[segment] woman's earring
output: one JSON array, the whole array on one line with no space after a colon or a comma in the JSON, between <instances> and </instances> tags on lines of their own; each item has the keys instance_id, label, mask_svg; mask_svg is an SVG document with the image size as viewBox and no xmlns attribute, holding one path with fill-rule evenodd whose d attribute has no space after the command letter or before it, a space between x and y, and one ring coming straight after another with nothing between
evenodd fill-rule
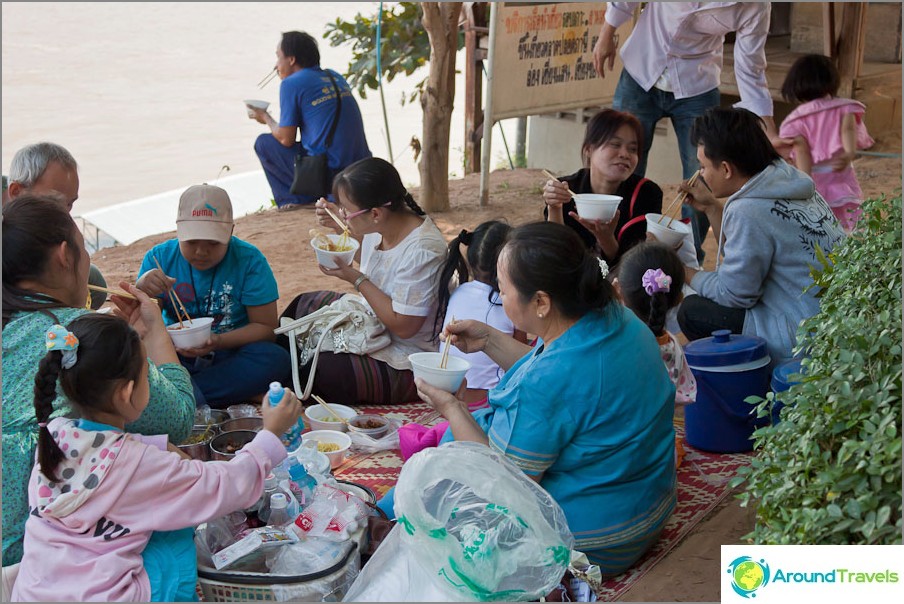
<instances>
[{"instance_id":1,"label":"woman's earring","mask_svg":"<svg viewBox=\"0 0 904 604\"><path fill-rule=\"evenodd\" d=\"M541 319L545 316L544 315L543 313L538 313L537 317Z\"/></svg>"}]
</instances>

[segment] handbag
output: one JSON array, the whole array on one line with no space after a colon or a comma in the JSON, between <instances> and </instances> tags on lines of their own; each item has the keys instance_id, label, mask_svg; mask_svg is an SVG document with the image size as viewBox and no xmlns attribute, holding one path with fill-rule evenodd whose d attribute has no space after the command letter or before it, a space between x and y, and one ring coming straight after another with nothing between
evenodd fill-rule
<instances>
[{"instance_id":1,"label":"handbag","mask_svg":"<svg viewBox=\"0 0 904 604\"><path fill-rule=\"evenodd\" d=\"M292 374L295 391L300 400L307 400L311 393L320 351L366 355L387 347L391 342L391 335L361 295L346 294L334 302L298 319L282 318L280 327L273 331L277 334L286 334L289 339L292 361ZM300 382L299 367L312 362L306 386L302 391Z\"/></svg>"},{"instance_id":2,"label":"handbag","mask_svg":"<svg viewBox=\"0 0 904 604\"><path fill-rule=\"evenodd\" d=\"M302 148L296 157L294 167L294 177L290 189L290 194L312 196L317 198L327 196L331 191L332 182L326 150L331 146L341 113L341 93L331 72L327 71L337 98L337 109L325 143L324 152L316 155L307 155Z\"/></svg>"}]
</instances>

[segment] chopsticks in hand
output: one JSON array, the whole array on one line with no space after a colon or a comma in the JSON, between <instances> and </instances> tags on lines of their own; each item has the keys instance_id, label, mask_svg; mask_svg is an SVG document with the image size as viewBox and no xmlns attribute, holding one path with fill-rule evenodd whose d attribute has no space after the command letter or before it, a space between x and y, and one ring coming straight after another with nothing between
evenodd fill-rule
<instances>
[{"instance_id":1,"label":"chopsticks in hand","mask_svg":"<svg viewBox=\"0 0 904 604\"><path fill-rule=\"evenodd\" d=\"M261 89L267 85L278 73L276 67L274 67L271 72L268 73L258 84L259 89Z\"/></svg>"},{"instance_id":2,"label":"chopsticks in hand","mask_svg":"<svg viewBox=\"0 0 904 604\"><path fill-rule=\"evenodd\" d=\"M679 190L678 194L662 213L659 220L657 222L661 224L666 215L670 213L675 204L679 202L679 199L682 205L687 198L688 194ZM699 169L688 179L687 184L692 187L696 182L699 176L700 171ZM666 226L669 227L674 219L674 217L670 217Z\"/></svg>"},{"instance_id":3,"label":"chopsticks in hand","mask_svg":"<svg viewBox=\"0 0 904 604\"><path fill-rule=\"evenodd\" d=\"M542 172L548 179L553 180L557 182L561 182L558 178L550 172L544 169L543 168ZM572 198L574 197L574 193L568 187L567 191ZM565 183L566 185L567 187L567 183Z\"/></svg>"},{"instance_id":4,"label":"chopsticks in hand","mask_svg":"<svg viewBox=\"0 0 904 604\"><path fill-rule=\"evenodd\" d=\"M444 347L442 353L439 367L442 369L446 369L448 360L449 352L451 345L451 335L446 335ZM454 314L450 320L450 324L455 322Z\"/></svg>"},{"instance_id":5,"label":"chopsticks in hand","mask_svg":"<svg viewBox=\"0 0 904 604\"><path fill-rule=\"evenodd\" d=\"M191 319L181 300L172 288L168 288L168 293L175 312L176 316L181 328L184 328L182 316L180 316L179 309L184 313L185 321L191 321ZM161 273L165 276L165 273L155 255L154 257L154 261Z\"/></svg>"}]
</instances>

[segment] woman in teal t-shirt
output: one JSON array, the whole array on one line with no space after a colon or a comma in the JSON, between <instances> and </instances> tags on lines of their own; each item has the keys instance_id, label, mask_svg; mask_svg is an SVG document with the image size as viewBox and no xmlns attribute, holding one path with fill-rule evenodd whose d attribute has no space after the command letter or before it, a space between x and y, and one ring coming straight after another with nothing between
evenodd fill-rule
<instances>
[{"instance_id":1,"label":"woman in teal t-shirt","mask_svg":"<svg viewBox=\"0 0 904 604\"><path fill-rule=\"evenodd\" d=\"M454 344L464 352L483 351L507 371L498 385L489 392L489 408L470 414L462 400L417 380L419 393L451 423L446 437L485 443L502 453L548 491L562 507L579 549L608 576L628 569L657 539L676 503L673 414L674 388L660 360L658 345L647 327L617 302L612 286L605 280L606 265L582 247L576 234L566 226L545 222L514 228L499 258L498 272L503 308L518 329L540 336L533 349L478 321L461 321L446 326Z\"/></svg>"}]
</instances>

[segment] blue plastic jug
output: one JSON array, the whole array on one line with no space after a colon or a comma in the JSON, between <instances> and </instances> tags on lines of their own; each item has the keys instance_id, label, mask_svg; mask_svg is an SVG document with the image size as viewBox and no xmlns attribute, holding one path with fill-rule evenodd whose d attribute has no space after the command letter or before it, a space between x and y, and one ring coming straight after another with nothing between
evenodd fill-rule
<instances>
[{"instance_id":1,"label":"blue plastic jug","mask_svg":"<svg viewBox=\"0 0 904 604\"><path fill-rule=\"evenodd\" d=\"M802 358L793 358L776 366L772 373L771 386L771 390L776 396L772 410L772 421L774 425L780 421L780 410L784 407L785 403L781 400L780 394L787 391L790 387L798 382L791 379L791 376L801 374L802 372Z\"/></svg>"},{"instance_id":2,"label":"blue plastic jug","mask_svg":"<svg viewBox=\"0 0 904 604\"><path fill-rule=\"evenodd\" d=\"M768 418L757 419L754 406L743 400L751 395L765 398L769 385L769 357L764 338L734 334L726 330L713 331L713 337L690 342L684 349L688 364L697 382L697 401L685 407L686 442L692 446L710 452L729 453L750 451L754 447L750 436L754 430L768 422Z\"/></svg>"}]
</instances>

